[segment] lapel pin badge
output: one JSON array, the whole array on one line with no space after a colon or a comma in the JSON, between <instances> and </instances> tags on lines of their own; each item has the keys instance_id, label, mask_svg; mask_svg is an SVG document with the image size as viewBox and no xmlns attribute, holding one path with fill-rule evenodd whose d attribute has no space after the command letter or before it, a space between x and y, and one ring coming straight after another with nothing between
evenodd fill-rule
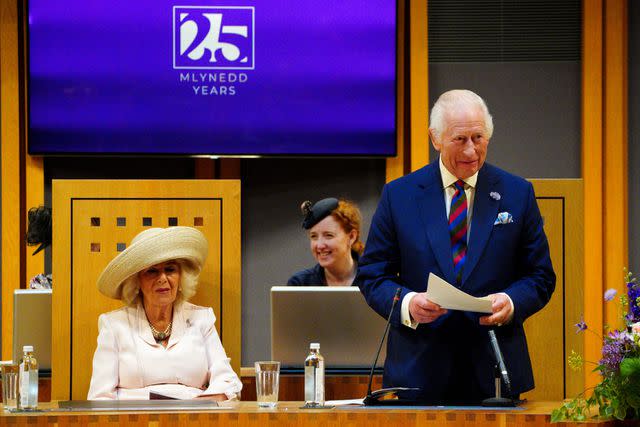
<instances>
[{"instance_id":1,"label":"lapel pin badge","mask_svg":"<svg viewBox=\"0 0 640 427\"><path fill-rule=\"evenodd\" d=\"M490 192L489 196L493 199L497 201L499 201L501 199L501 195L497 192Z\"/></svg>"}]
</instances>

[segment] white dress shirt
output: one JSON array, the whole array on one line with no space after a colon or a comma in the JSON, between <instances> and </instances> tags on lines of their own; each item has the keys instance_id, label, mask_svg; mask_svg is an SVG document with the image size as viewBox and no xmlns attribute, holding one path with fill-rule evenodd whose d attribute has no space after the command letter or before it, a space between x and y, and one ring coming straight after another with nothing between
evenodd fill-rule
<instances>
[{"instance_id":1,"label":"white dress shirt","mask_svg":"<svg viewBox=\"0 0 640 427\"><path fill-rule=\"evenodd\" d=\"M141 303L134 307L125 307L100 315L98 343L93 362L93 371L87 400L109 399L148 399L150 391L173 397L187 399L210 394L224 394L230 399L236 398L242 387L242 383L231 367L215 327L215 317L212 309L184 302L174 305L172 331L166 347L156 343Z\"/></svg>"},{"instance_id":2,"label":"white dress shirt","mask_svg":"<svg viewBox=\"0 0 640 427\"><path fill-rule=\"evenodd\" d=\"M445 200L446 214L447 218L449 217L451 202L456 191L454 185L459 179L449 171L443 163L441 158L439 158L439 165L443 186L443 192ZM472 224L473 200L474 202L476 183L477 185L478 171L475 174L463 180L465 184L465 193L467 201L467 243ZM409 303L413 297L418 293L410 291L403 299L401 305L401 322L405 325L413 329L417 329L418 323L412 320L409 311ZM501 293L507 296L511 306L510 319L513 315L513 303L507 294Z\"/></svg>"}]
</instances>

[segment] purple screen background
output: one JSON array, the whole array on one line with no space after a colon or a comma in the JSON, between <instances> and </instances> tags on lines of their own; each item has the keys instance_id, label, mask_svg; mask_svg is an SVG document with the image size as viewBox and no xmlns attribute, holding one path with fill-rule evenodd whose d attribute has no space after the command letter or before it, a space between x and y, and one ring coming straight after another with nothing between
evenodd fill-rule
<instances>
[{"instance_id":1,"label":"purple screen background","mask_svg":"<svg viewBox=\"0 0 640 427\"><path fill-rule=\"evenodd\" d=\"M387 0L212 1L118 0L97 2L82 0L29 0L29 153L34 154L92 153L133 154L358 155L393 156L396 148L396 2ZM246 38L239 45L255 69L174 69L174 23L173 6L254 6L254 27L248 30L255 39L252 53ZM180 74L245 74L247 81L240 83L197 83L180 81ZM193 86L234 86L235 95L195 95ZM248 21L243 13L223 15L222 24L236 25Z\"/></svg>"}]
</instances>

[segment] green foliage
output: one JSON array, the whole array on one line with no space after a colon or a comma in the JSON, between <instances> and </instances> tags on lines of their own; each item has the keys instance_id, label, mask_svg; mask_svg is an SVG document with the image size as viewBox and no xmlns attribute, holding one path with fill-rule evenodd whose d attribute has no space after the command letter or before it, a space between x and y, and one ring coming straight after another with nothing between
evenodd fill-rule
<instances>
[{"instance_id":1,"label":"green foliage","mask_svg":"<svg viewBox=\"0 0 640 427\"><path fill-rule=\"evenodd\" d=\"M581 396L565 403L559 408L553 410L551 414L551 422L553 423L570 420L573 421L585 421L589 418L593 417L591 413L591 407L594 405L590 402L594 398L586 399Z\"/></svg>"},{"instance_id":2,"label":"green foliage","mask_svg":"<svg viewBox=\"0 0 640 427\"><path fill-rule=\"evenodd\" d=\"M620 372L621 376L626 378L629 377L640 377L640 357L629 357L631 358L626 358L621 362L620 367Z\"/></svg>"},{"instance_id":3,"label":"green foliage","mask_svg":"<svg viewBox=\"0 0 640 427\"><path fill-rule=\"evenodd\" d=\"M625 328L619 330L609 331L609 326L605 324L604 329L607 333L603 339L602 357L596 365L594 372L598 372L601 377L601 382L594 387L589 398L584 393L569 401L564 402L562 406L552 411L551 422L570 421L585 421L591 418L617 419L622 420L629 419L640 420L640 334L638 330L640 323L634 320L632 309L637 311L640 303L635 296L630 301L626 295L621 295L619 301L622 311ZM573 369L578 368L585 362L580 355L572 351L568 359L569 366ZM576 326L579 332L589 330L583 320ZM635 279L629 271L625 277L625 283L635 283ZM605 294L605 300L610 301L610 297ZM629 318L623 313L628 310Z\"/></svg>"}]
</instances>

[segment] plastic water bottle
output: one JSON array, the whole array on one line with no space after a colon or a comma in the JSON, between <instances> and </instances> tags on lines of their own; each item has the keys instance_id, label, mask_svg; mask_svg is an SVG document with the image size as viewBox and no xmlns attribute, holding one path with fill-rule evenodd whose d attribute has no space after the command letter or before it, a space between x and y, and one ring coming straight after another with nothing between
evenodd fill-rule
<instances>
[{"instance_id":1,"label":"plastic water bottle","mask_svg":"<svg viewBox=\"0 0 640 427\"><path fill-rule=\"evenodd\" d=\"M310 407L317 406L324 406L325 401L324 384L324 359L319 351L320 347L320 343L310 343L310 351L304 363L305 371L305 405Z\"/></svg>"},{"instance_id":2,"label":"plastic water bottle","mask_svg":"<svg viewBox=\"0 0 640 427\"><path fill-rule=\"evenodd\" d=\"M39 378L38 371L38 364L33 352L33 346L25 345L23 348L23 357L19 366L19 405L20 409L30 410L37 409L38 401L38 382Z\"/></svg>"}]
</instances>

